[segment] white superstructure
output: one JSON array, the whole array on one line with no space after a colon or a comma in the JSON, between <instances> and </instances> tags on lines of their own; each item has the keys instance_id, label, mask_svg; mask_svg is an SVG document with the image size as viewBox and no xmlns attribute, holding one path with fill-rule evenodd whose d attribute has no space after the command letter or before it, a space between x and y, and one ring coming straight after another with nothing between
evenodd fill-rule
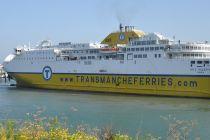
<instances>
[{"instance_id":1,"label":"white superstructure","mask_svg":"<svg viewBox=\"0 0 210 140\"><path fill-rule=\"evenodd\" d=\"M187 75L204 75L202 74L210 75L210 66L209 62L210 58L210 45L202 43L179 43L175 44L168 39L159 34L155 33L149 33L141 38L133 40L128 45L120 46L115 49L110 48L101 44L82 44L60 43L59 45L51 46L39 46L36 48L21 48L15 49L15 53L8 56L5 60L4 67L7 72L41 72L43 66L48 65L52 66L55 73L61 73L59 72L68 73L97 73L103 70L103 73L122 74L164 74Z\"/></svg>"}]
</instances>

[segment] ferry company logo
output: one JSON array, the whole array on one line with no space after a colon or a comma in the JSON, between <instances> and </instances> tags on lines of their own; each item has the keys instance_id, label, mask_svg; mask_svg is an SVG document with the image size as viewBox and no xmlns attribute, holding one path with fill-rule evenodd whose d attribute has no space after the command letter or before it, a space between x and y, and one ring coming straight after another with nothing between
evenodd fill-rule
<instances>
[{"instance_id":1,"label":"ferry company logo","mask_svg":"<svg viewBox=\"0 0 210 140\"><path fill-rule=\"evenodd\" d=\"M125 38L125 36L122 32L119 36L120 41L121 40L124 40Z\"/></svg>"},{"instance_id":2,"label":"ferry company logo","mask_svg":"<svg viewBox=\"0 0 210 140\"><path fill-rule=\"evenodd\" d=\"M50 80L52 76L52 71L51 67L47 66L46 65L43 69L42 74L44 79L46 80Z\"/></svg>"}]
</instances>

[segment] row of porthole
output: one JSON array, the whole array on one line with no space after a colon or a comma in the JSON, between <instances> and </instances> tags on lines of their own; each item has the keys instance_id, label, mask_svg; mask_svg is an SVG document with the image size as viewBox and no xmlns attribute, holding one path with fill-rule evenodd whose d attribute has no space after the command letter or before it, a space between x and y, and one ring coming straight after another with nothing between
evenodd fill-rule
<instances>
[{"instance_id":1,"label":"row of porthole","mask_svg":"<svg viewBox=\"0 0 210 140\"><path fill-rule=\"evenodd\" d=\"M134 58L147 58L147 54L139 54L137 55L138 54L134 55Z\"/></svg>"},{"instance_id":2,"label":"row of porthole","mask_svg":"<svg viewBox=\"0 0 210 140\"><path fill-rule=\"evenodd\" d=\"M126 52L133 51L153 51L164 50L164 47L143 47L139 48L126 48L128 49L124 48L124 51L128 51Z\"/></svg>"},{"instance_id":3,"label":"row of porthole","mask_svg":"<svg viewBox=\"0 0 210 140\"><path fill-rule=\"evenodd\" d=\"M208 61L198 61L197 60L197 64L210 64L210 62ZM196 62L196 61L191 61L191 64L195 64Z\"/></svg>"},{"instance_id":4,"label":"row of porthole","mask_svg":"<svg viewBox=\"0 0 210 140\"><path fill-rule=\"evenodd\" d=\"M55 58L53 57L36 57L38 58L34 57L36 58L16 58L16 60L53 60Z\"/></svg>"},{"instance_id":5,"label":"row of porthole","mask_svg":"<svg viewBox=\"0 0 210 140\"><path fill-rule=\"evenodd\" d=\"M73 51L63 51L61 52L65 54L76 53L91 53L89 54L99 53L99 50L75 50Z\"/></svg>"},{"instance_id":6,"label":"row of porthole","mask_svg":"<svg viewBox=\"0 0 210 140\"><path fill-rule=\"evenodd\" d=\"M46 52L42 51L29 51L27 52L26 50L25 54L30 54L28 55L37 54L51 54L51 52L47 51Z\"/></svg>"},{"instance_id":7,"label":"row of porthole","mask_svg":"<svg viewBox=\"0 0 210 140\"><path fill-rule=\"evenodd\" d=\"M210 47L206 47L198 46L182 46L182 49L185 50L209 50L210 52Z\"/></svg>"}]
</instances>

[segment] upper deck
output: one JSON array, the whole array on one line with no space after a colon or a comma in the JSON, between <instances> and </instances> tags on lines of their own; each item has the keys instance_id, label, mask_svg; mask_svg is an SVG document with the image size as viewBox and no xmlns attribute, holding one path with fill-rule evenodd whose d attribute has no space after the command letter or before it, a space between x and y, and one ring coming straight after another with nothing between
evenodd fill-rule
<instances>
[{"instance_id":1,"label":"upper deck","mask_svg":"<svg viewBox=\"0 0 210 140\"><path fill-rule=\"evenodd\" d=\"M23 46L15 49L14 56L8 58L7 60L11 60L15 57L15 60L30 61L70 61L103 60L135 60L148 59L152 60L162 59L210 59L210 46L207 42L203 43L181 43L180 41L176 42L158 33L145 33L139 30L135 30L133 26L125 26L124 28L120 25L120 30L112 33L101 42L103 43L80 43L74 44L70 42L65 42L54 45L49 41L45 40L40 43L36 48L31 48ZM107 38L111 39L111 42L106 42Z\"/></svg>"}]
</instances>

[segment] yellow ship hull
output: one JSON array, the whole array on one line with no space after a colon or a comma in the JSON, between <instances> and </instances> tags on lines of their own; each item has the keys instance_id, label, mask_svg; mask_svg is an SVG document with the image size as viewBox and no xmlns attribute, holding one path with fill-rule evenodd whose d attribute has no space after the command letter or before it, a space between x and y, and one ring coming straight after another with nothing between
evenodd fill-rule
<instances>
[{"instance_id":1,"label":"yellow ship hull","mask_svg":"<svg viewBox=\"0 0 210 140\"><path fill-rule=\"evenodd\" d=\"M164 75L129 75L107 74L69 74L71 73L65 74L54 74L50 79L46 80L43 77L42 73L9 73L17 82L17 86L38 88L49 89L73 90L84 91L110 92L116 93L131 94L149 95L166 96L189 97L197 97L210 98L210 76L198 76Z\"/></svg>"}]
</instances>

